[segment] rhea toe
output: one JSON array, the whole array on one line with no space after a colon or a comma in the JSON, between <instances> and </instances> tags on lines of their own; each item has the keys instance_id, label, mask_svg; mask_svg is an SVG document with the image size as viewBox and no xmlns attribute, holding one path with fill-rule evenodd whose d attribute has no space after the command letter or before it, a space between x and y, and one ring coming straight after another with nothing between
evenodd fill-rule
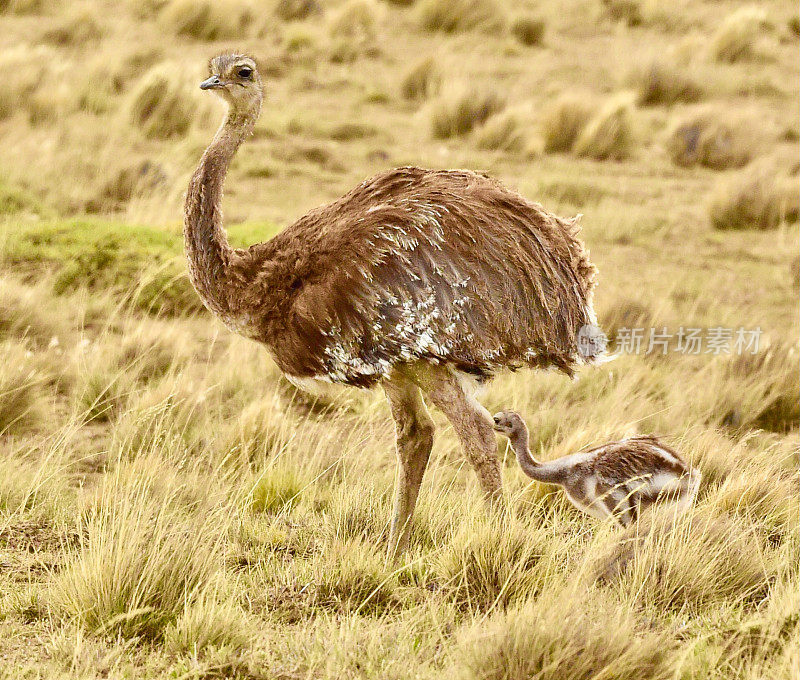
<instances>
[{"instance_id":1,"label":"rhea toe","mask_svg":"<svg viewBox=\"0 0 800 680\"><path fill-rule=\"evenodd\" d=\"M616 441L547 462L539 462L532 455L529 448L529 433L526 423L517 412L503 411L494 415L494 429L508 437L523 472L534 480L562 486L570 502L578 509L600 519L612 517L625 527L636 519L641 511L655 503L672 503L676 512L683 512L691 505L697 493L701 477L700 471L686 464L674 450L652 436L638 436Z\"/></svg>"}]
</instances>

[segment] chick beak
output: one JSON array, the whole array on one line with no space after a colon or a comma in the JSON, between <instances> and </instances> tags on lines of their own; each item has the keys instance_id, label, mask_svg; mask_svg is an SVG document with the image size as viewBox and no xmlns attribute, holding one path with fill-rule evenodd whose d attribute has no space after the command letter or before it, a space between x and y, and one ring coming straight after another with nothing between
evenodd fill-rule
<instances>
[{"instance_id":1,"label":"chick beak","mask_svg":"<svg viewBox=\"0 0 800 680\"><path fill-rule=\"evenodd\" d=\"M200 89L205 90L220 88L223 86L218 75L214 75L203 81L200 85Z\"/></svg>"}]
</instances>

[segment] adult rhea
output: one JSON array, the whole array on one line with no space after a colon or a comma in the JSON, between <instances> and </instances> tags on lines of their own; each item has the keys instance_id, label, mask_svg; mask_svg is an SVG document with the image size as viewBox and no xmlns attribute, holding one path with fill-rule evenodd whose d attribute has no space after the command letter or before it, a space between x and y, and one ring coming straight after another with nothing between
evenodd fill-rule
<instances>
[{"instance_id":1,"label":"adult rhea","mask_svg":"<svg viewBox=\"0 0 800 680\"><path fill-rule=\"evenodd\" d=\"M408 543L411 517L432 446L434 427L423 401L422 393L450 420L486 496L493 501L501 496L501 477L491 416L473 397L471 387L502 369L555 367L570 375L578 364L596 357L592 342L588 351L578 352L579 329L595 323L592 304L595 270L577 236L576 221L559 218L488 177L468 171L437 171L410 167L396 168L367 180L336 201L311 211L269 241L243 249L232 249L227 240L220 207L226 171L240 144L251 134L261 108L263 89L254 59L241 54L221 54L210 61L210 76L200 87L218 93L228 105L227 115L190 180L185 208L185 245L191 281L205 304L230 329L265 345L286 377L301 386L315 380L361 387L383 385L396 426L399 469L389 543L390 554L400 553Z\"/></svg>"}]
</instances>

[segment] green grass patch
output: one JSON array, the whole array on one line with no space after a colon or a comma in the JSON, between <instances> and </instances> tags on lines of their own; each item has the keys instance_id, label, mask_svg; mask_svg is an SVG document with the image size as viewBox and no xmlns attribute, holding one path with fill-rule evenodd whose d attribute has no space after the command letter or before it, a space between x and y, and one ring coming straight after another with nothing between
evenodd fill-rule
<instances>
[{"instance_id":1,"label":"green grass patch","mask_svg":"<svg viewBox=\"0 0 800 680\"><path fill-rule=\"evenodd\" d=\"M26 276L44 269L53 273L54 293L64 294L84 287L93 290L109 290L129 301L135 309L171 316L198 312L203 306L187 278L183 249L183 237L179 231L89 218L61 221L13 223L7 227L2 241L3 257L6 263ZM234 226L230 231L230 241L234 247L240 247L268 239L277 232L277 228L269 223L255 222Z\"/></svg>"}]
</instances>

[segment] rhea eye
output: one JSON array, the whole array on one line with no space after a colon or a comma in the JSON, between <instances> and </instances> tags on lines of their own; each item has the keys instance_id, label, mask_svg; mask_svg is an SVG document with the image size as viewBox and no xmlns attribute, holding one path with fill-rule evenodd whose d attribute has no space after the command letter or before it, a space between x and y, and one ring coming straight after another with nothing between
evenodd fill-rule
<instances>
[{"instance_id":1,"label":"rhea eye","mask_svg":"<svg viewBox=\"0 0 800 680\"><path fill-rule=\"evenodd\" d=\"M243 67L238 70L237 75L241 78L245 79L249 79L254 71L248 67Z\"/></svg>"}]
</instances>

